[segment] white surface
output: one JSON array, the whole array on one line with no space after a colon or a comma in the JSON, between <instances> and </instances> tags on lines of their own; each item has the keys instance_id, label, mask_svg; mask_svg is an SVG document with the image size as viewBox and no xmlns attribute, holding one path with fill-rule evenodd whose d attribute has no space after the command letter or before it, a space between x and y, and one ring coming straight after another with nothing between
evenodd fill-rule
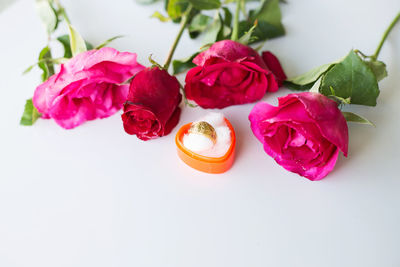
<instances>
[{"instance_id":1,"label":"white surface","mask_svg":"<svg viewBox=\"0 0 400 267\"><path fill-rule=\"evenodd\" d=\"M32 8L33 1L21 0L0 14L0 134L0 266L53 267L123 266L182 267L260 266L353 267L400 266L400 177L399 173L400 151L400 104L400 25L396 27L383 49L381 57L388 65L389 77L380 83L382 91L376 108L355 107L351 108L372 120L377 127L350 125L349 159L341 157L334 171L321 182L312 182L284 170L265 154L261 145L251 133L247 117L252 105L236 106L222 110L235 126L238 141L236 162L228 173L221 175L207 175L191 169L177 159L173 137L178 127L169 136L149 142L143 142L124 133L119 115L100 121L90 122L74 130L65 131L51 121L41 120L32 128L18 126L25 99L31 96L39 80L39 71L21 77L24 67L34 62L46 39L45 33ZM297 75L315 66L341 58L353 47L372 54L383 31L400 8L399 0L369 1L342 0L334 1L307 0L299 1L293 0L282 8L288 36L267 42L266 47L279 56L289 76ZM86 38L96 44L116 34L130 35L112 44L118 49L138 52L140 61L144 63L151 52L158 61L163 60L178 27L149 19L154 7L137 6L132 0L108 1L89 0L81 1L65 0L65 5L74 24ZM201 41L190 41L186 35L178 49L177 57L184 57L201 45ZM185 108L179 126L206 114L206 110ZM284 89L278 93L266 95L265 100L275 104L277 96L289 93Z\"/></svg>"},{"instance_id":2,"label":"white surface","mask_svg":"<svg viewBox=\"0 0 400 267\"><path fill-rule=\"evenodd\" d=\"M1 12L5 9L11 4L15 2L15 0L1 0L0 3L0 12Z\"/></svg>"}]
</instances>

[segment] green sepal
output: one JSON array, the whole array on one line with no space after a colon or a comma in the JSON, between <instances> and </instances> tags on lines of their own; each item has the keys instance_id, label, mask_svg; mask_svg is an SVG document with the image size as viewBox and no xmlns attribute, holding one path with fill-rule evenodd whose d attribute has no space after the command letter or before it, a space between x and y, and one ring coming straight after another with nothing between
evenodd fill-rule
<instances>
[{"instance_id":1,"label":"green sepal","mask_svg":"<svg viewBox=\"0 0 400 267\"><path fill-rule=\"evenodd\" d=\"M101 44L95 47L94 49L101 49L102 48L106 46L110 43L117 39L125 37L123 35L119 35L108 39ZM88 50L90 50L94 48L89 49L90 45L90 44L88 45L87 41L86 43L87 48L88 46Z\"/></svg>"},{"instance_id":2,"label":"green sepal","mask_svg":"<svg viewBox=\"0 0 400 267\"><path fill-rule=\"evenodd\" d=\"M57 37L57 39L62 45L64 49L64 58L72 58L72 54L71 47L70 38L68 34L67 34ZM88 50L92 50L94 48L93 45L85 40L86 49ZM116 37L111 38L105 42L105 43L110 40L112 41L118 38L120 38L120 36L116 36ZM97 47L96 49L98 49Z\"/></svg>"},{"instance_id":3,"label":"green sepal","mask_svg":"<svg viewBox=\"0 0 400 267\"><path fill-rule=\"evenodd\" d=\"M150 67L154 68L152 67L158 67L160 69L166 69L162 66L152 58L152 54L150 54L148 58L149 62L153 65Z\"/></svg>"},{"instance_id":4,"label":"green sepal","mask_svg":"<svg viewBox=\"0 0 400 267\"><path fill-rule=\"evenodd\" d=\"M258 23L257 20L256 20L253 26L239 38L238 42L244 44L244 45L248 45L248 44L253 42L257 40L257 38L256 36L252 36L254 31L256 28Z\"/></svg>"},{"instance_id":5,"label":"green sepal","mask_svg":"<svg viewBox=\"0 0 400 267\"><path fill-rule=\"evenodd\" d=\"M69 34L70 44L72 55L73 56L75 56L79 54L80 53L87 51L88 49L84 40L77 30L70 24L68 24Z\"/></svg>"},{"instance_id":6,"label":"green sepal","mask_svg":"<svg viewBox=\"0 0 400 267\"><path fill-rule=\"evenodd\" d=\"M343 115L347 122L352 122L364 124L367 124L375 127L375 124L370 121L367 119L357 114L350 112L342 112Z\"/></svg>"}]
</instances>

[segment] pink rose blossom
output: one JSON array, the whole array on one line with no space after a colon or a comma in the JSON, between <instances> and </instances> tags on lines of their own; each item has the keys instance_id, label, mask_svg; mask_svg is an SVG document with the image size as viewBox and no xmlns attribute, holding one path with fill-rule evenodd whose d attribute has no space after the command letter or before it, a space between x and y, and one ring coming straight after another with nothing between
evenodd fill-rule
<instances>
[{"instance_id":1,"label":"pink rose blossom","mask_svg":"<svg viewBox=\"0 0 400 267\"><path fill-rule=\"evenodd\" d=\"M325 177L334 167L338 157L340 149L347 157L348 147L348 130L346 121L338 108L336 102L319 93L303 92L304 93L291 94L279 98L279 103L278 107L272 106L266 103L259 103L254 107L249 116L253 133L263 144L267 154L274 158L276 162L289 171L294 172L311 180L319 180Z\"/></svg>"},{"instance_id":2,"label":"pink rose blossom","mask_svg":"<svg viewBox=\"0 0 400 267\"><path fill-rule=\"evenodd\" d=\"M42 117L47 119L51 118L55 120L57 124L66 129L70 129L80 125L86 121L95 119L108 117L121 109L123 104L126 100L129 88L129 85L120 85L145 67L137 63L136 58L136 54L127 52L119 52L115 49L106 47L98 50L92 50L79 54L61 66L60 71L36 88L33 99L34 105L42 115Z\"/></svg>"}]
</instances>

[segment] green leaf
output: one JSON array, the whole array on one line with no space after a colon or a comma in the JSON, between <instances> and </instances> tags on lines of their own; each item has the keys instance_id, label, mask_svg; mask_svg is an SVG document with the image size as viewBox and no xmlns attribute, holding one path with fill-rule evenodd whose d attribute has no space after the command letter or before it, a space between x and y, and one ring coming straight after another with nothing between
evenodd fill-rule
<instances>
[{"instance_id":1,"label":"green leaf","mask_svg":"<svg viewBox=\"0 0 400 267\"><path fill-rule=\"evenodd\" d=\"M286 88L293 90L302 91L307 91L311 89L309 88L312 88L315 83L315 82L309 84L301 85L293 83L289 81L284 81L283 84Z\"/></svg>"},{"instance_id":2,"label":"green leaf","mask_svg":"<svg viewBox=\"0 0 400 267\"><path fill-rule=\"evenodd\" d=\"M68 24L69 32L70 44L72 55L73 56L75 56L80 53L87 51L87 49L86 44L84 40L81 36L74 28L71 24Z\"/></svg>"},{"instance_id":3,"label":"green leaf","mask_svg":"<svg viewBox=\"0 0 400 267\"><path fill-rule=\"evenodd\" d=\"M63 45L64 51L64 57L66 58L70 58L72 57L72 53L70 43L70 39L68 34L60 36L56 39Z\"/></svg>"},{"instance_id":4,"label":"green leaf","mask_svg":"<svg viewBox=\"0 0 400 267\"><path fill-rule=\"evenodd\" d=\"M38 14L43 24L46 26L47 32L50 35L57 28L58 22L58 17L56 12L49 0L36 0L35 2L35 6Z\"/></svg>"},{"instance_id":5,"label":"green leaf","mask_svg":"<svg viewBox=\"0 0 400 267\"><path fill-rule=\"evenodd\" d=\"M205 31L204 42L204 43L208 44L209 43L213 43L217 41L218 40L218 36L220 32L222 29L223 24L220 16L218 12L215 16L213 21Z\"/></svg>"},{"instance_id":6,"label":"green leaf","mask_svg":"<svg viewBox=\"0 0 400 267\"><path fill-rule=\"evenodd\" d=\"M190 23L188 28L189 32L191 38L195 38L209 26L213 20L211 17L198 13L196 16L194 16Z\"/></svg>"},{"instance_id":7,"label":"green leaf","mask_svg":"<svg viewBox=\"0 0 400 267\"><path fill-rule=\"evenodd\" d=\"M155 11L151 16L151 18L156 18L160 20L162 22L167 22L171 19L169 17L165 16L159 12L157 11Z\"/></svg>"},{"instance_id":8,"label":"green leaf","mask_svg":"<svg viewBox=\"0 0 400 267\"><path fill-rule=\"evenodd\" d=\"M314 82L319 78L326 72L327 72L330 67L335 64L329 63L331 64L325 64L321 66L315 68L301 75L291 78L286 81L299 85L306 85Z\"/></svg>"},{"instance_id":9,"label":"green leaf","mask_svg":"<svg viewBox=\"0 0 400 267\"><path fill-rule=\"evenodd\" d=\"M36 121L41 115L33 105L32 99L28 99L26 102L24 111L20 121L21 126L22 125L29 126L33 125Z\"/></svg>"},{"instance_id":10,"label":"green leaf","mask_svg":"<svg viewBox=\"0 0 400 267\"><path fill-rule=\"evenodd\" d=\"M43 71L42 76L42 80L43 82L47 80L49 77L55 73L53 64L51 61L52 57L50 48L47 45L46 47L42 49L39 55L38 62L38 67ZM49 59L51 60L46 60Z\"/></svg>"},{"instance_id":11,"label":"green leaf","mask_svg":"<svg viewBox=\"0 0 400 267\"><path fill-rule=\"evenodd\" d=\"M388 76L388 75L385 62L380 61L376 60L374 61L364 61L365 64L370 67L370 68L373 72L378 82Z\"/></svg>"},{"instance_id":12,"label":"green leaf","mask_svg":"<svg viewBox=\"0 0 400 267\"><path fill-rule=\"evenodd\" d=\"M187 58L179 60L173 60L172 64L173 68L173 75L175 75L183 72L196 66L192 61L199 53L196 53L191 56Z\"/></svg>"},{"instance_id":13,"label":"green leaf","mask_svg":"<svg viewBox=\"0 0 400 267\"><path fill-rule=\"evenodd\" d=\"M354 122L363 124L367 124L375 127L375 126L372 122L365 118L357 114L350 112L342 112L343 115L347 122Z\"/></svg>"},{"instance_id":14,"label":"green leaf","mask_svg":"<svg viewBox=\"0 0 400 267\"><path fill-rule=\"evenodd\" d=\"M203 10L207 10L218 9L221 5L220 1L218 0L188 0L196 9Z\"/></svg>"},{"instance_id":15,"label":"green leaf","mask_svg":"<svg viewBox=\"0 0 400 267\"><path fill-rule=\"evenodd\" d=\"M258 23L258 26L255 30L253 36L257 37L256 42L261 41L281 36L285 34L285 30L283 26L281 21L282 17L281 12L279 5L279 0L260 0L260 6L255 10L251 10L249 13L249 20L241 21L239 25L239 30L241 35L248 31L254 24L257 19ZM255 42L255 40L252 41Z\"/></svg>"},{"instance_id":16,"label":"green leaf","mask_svg":"<svg viewBox=\"0 0 400 267\"><path fill-rule=\"evenodd\" d=\"M225 26L231 27L232 23L232 21L233 17L231 12L230 11L227 7L223 7L222 9L224 13L224 18L223 22Z\"/></svg>"},{"instance_id":17,"label":"green leaf","mask_svg":"<svg viewBox=\"0 0 400 267\"><path fill-rule=\"evenodd\" d=\"M320 91L321 93L327 96L331 94L331 86L335 91L336 96L341 97L345 99L350 97L352 104L357 104L371 106L376 106L376 100L379 94L379 89L375 75L369 66L352 50L351 50L349 54L340 62L335 65L323 75Z\"/></svg>"},{"instance_id":18,"label":"green leaf","mask_svg":"<svg viewBox=\"0 0 400 267\"><path fill-rule=\"evenodd\" d=\"M183 14L187 7L188 3L188 1L186 0L168 0L167 5L167 12L170 18L174 20L179 19Z\"/></svg>"},{"instance_id":19,"label":"green leaf","mask_svg":"<svg viewBox=\"0 0 400 267\"><path fill-rule=\"evenodd\" d=\"M85 40L86 50L90 50L94 49L94 46L92 44ZM114 40L115 39L111 40L110 42ZM118 37L114 39L120 38ZM109 40L105 41L106 42Z\"/></svg>"},{"instance_id":20,"label":"green leaf","mask_svg":"<svg viewBox=\"0 0 400 267\"><path fill-rule=\"evenodd\" d=\"M219 33L218 33L216 41L227 40L225 39L230 39L231 34L232 30L232 29L224 24L223 21L222 17L220 17L221 25L221 27Z\"/></svg>"},{"instance_id":21,"label":"green leaf","mask_svg":"<svg viewBox=\"0 0 400 267\"><path fill-rule=\"evenodd\" d=\"M117 35L119 36L115 36L107 40L101 44L96 47L95 49L100 49L106 46L113 41L120 38L125 37L122 35ZM88 43L86 43L86 46L88 46ZM88 50L90 50L89 47Z\"/></svg>"}]
</instances>

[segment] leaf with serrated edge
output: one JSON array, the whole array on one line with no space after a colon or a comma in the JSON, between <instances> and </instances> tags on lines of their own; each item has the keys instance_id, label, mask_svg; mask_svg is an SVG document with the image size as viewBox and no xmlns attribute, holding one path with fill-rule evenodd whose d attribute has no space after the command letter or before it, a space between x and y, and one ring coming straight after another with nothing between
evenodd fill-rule
<instances>
[{"instance_id":1,"label":"leaf with serrated edge","mask_svg":"<svg viewBox=\"0 0 400 267\"><path fill-rule=\"evenodd\" d=\"M371 69L375 75L378 82L388 76L388 75L385 62L374 60L376 61L364 61Z\"/></svg>"},{"instance_id":2,"label":"leaf with serrated edge","mask_svg":"<svg viewBox=\"0 0 400 267\"><path fill-rule=\"evenodd\" d=\"M330 87L334 88L336 96L344 98L351 98L351 104L357 104L371 106L376 106L376 100L379 94L379 89L375 75L372 71L358 55L352 50L345 58L330 69L323 77L320 89L320 92L325 95L330 95L331 93Z\"/></svg>"},{"instance_id":3,"label":"leaf with serrated edge","mask_svg":"<svg viewBox=\"0 0 400 267\"><path fill-rule=\"evenodd\" d=\"M364 124L367 124L375 127L375 126L372 122L365 118L357 114L350 112L342 112L343 115L347 122L352 122Z\"/></svg>"}]
</instances>

